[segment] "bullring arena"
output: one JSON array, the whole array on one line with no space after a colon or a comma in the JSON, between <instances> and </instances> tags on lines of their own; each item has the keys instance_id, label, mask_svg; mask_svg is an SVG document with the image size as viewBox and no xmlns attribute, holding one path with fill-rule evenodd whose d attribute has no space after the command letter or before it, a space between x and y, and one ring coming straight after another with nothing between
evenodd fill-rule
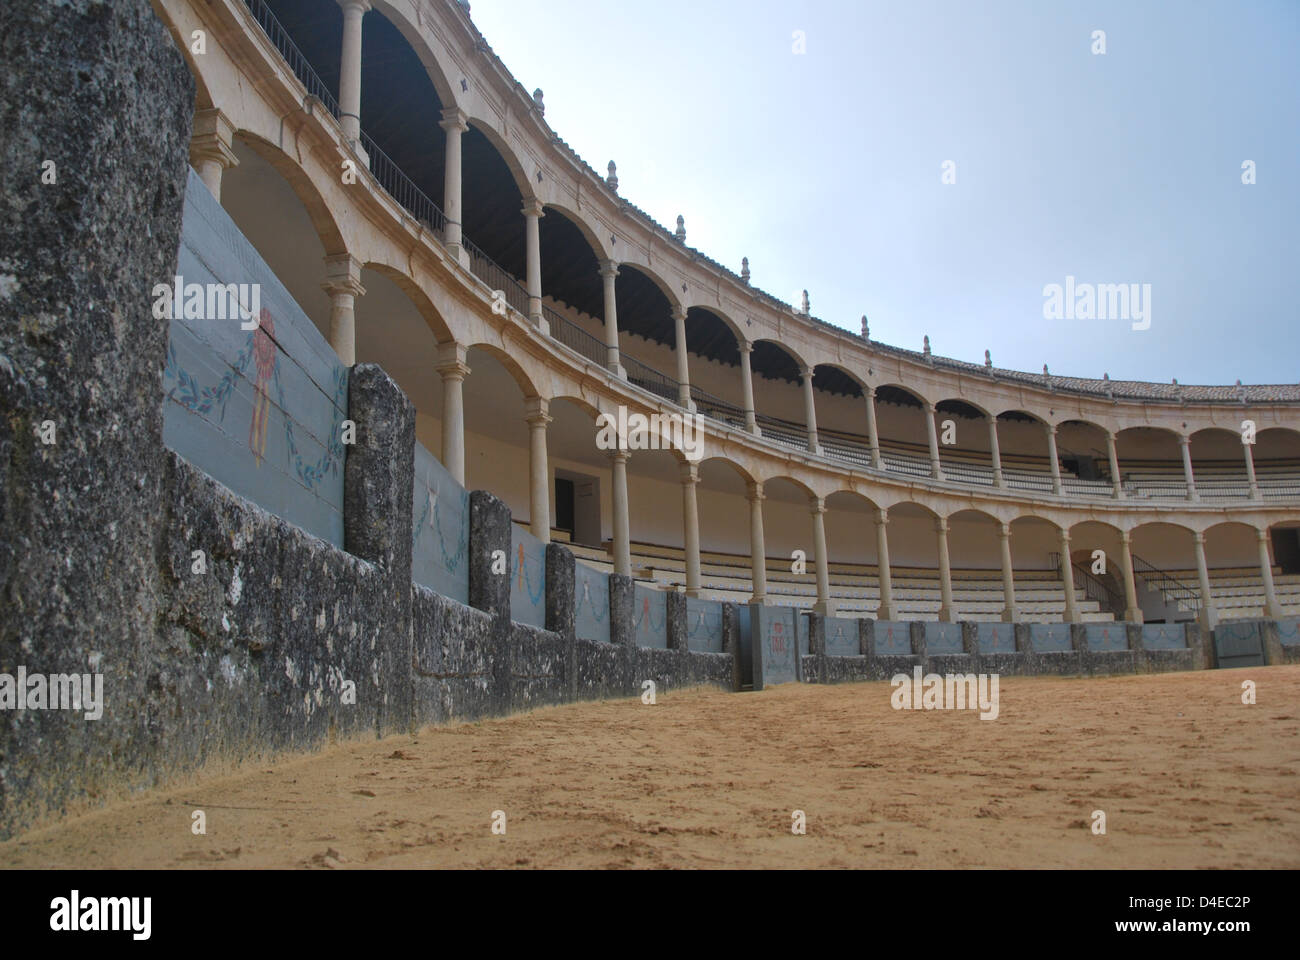
<instances>
[{"instance_id":1,"label":"bullring arena","mask_svg":"<svg viewBox=\"0 0 1300 960\"><path fill-rule=\"evenodd\" d=\"M160 185L132 208L151 230L123 259L131 321L96 313L68 381L38 375L49 345L3 315L6 411L14 411L3 478L78 496L9 500L1 672L103 674L105 715L89 725L65 710L3 713L0 865L24 867L719 867L1298 867L1300 860L1296 705L1300 695L1300 385L1195 386L1029 373L888 345L782 302L687 243L684 221L667 231L620 194L616 165L596 172L547 125L543 92L527 93L495 55L462 4L448 0L158 0L122 16L152 64L122 121L163 130L149 158L115 147ZM896 676L997 679L991 713L898 702ZM103 438L127 420L145 437L126 454ZM110 193L85 215L121 221ZM106 378L93 357L110 352L121 369ZM42 440L46 418L75 443ZM637 434L637 417L672 429Z\"/></svg>"}]
</instances>

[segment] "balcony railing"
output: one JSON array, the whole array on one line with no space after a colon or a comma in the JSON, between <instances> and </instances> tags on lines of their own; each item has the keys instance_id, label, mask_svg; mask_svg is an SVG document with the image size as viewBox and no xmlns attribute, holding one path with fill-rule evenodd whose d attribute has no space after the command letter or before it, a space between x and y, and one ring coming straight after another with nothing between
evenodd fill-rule
<instances>
[{"instance_id":1,"label":"balcony railing","mask_svg":"<svg viewBox=\"0 0 1300 960\"><path fill-rule=\"evenodd\" d=\"M442 241L445 237L446 217L442 211L364 131L359 140L369 159L369 172L381 189ZM263 0L243 0L249 12L310 96L315 98L338 120L340 105ZM492 290L502 292L508 305L527 317L529 296L524 285L466 237L461 243L469 255L471 271ZM608 347L598 338L552 308L542 306L554 340L603 367L607 364ZM821 430L818 437L824 455L858 467L871 466L870 446L865 437L841 431ZM630 382L672 403L679 402L679 381L624 353L620 357ZM1127 478L1121 486L1130 499L1186 499L1186 486L1180 476ZM764 415L754 417L764 439L798 451L807 451L808 430L804 424ZM743 431L746 419L744 410L693 385L689 391L699 413ZM882 445L880 455L885 472L906 477L929 478L932 472L929 457ZM1198 493L1203 500L1248 499L1249 487L1245 475L1197 480ZM974 486L994 487L992 465L940 459L946 480ZM1003 474L1006 489L1051 494L1054 485L1049 473L1005 466ZM1262 499L1300 498L1300 477L1260 477L1257 485ZM1063 493L1110 500L1113 491L1109 481L1062 477ZM1191 593L1185 602L1200 604L1195 592L1180 584L1173 588L1178 594Z\"/></svg>"}]
</instances>

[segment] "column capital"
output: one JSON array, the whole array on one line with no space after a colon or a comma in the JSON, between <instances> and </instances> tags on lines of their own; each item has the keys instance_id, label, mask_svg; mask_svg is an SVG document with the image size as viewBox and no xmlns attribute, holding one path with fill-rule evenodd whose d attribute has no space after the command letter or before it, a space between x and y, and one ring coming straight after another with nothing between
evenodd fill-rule
<instances>
[{"instance_id":1,"label":"column capital","mask_svg":"<svg viewBox=\"0 0 1300 960\"><path fill-rule=\"evenodd\" d=\"M1011 537L1011 524L1004 521L999 521L999 535L1002 540L1009 540Z\"/></svg>"},{"instance_id":2,"label":"column capital","mask_svg":"<svg viewBox=\"0 0 1300 960\"><path fill-rule=\"evenodd\" d=\"M1062 543L1069 543L1071 540L1071 536L1069 530L1065 528L1060 528L1059 533L1059 538Z\"/></svg>"},{"instance_id":3,"label":"column capital","mask_svg":"<svg viewBox=\"0 0 1300 960\"><path fill-rule=\"evenodd\" d=\"M1131 530L1120 530L1121 542L1124 544L1131 544Z\"/></svg>"},{"instance_id":4,"label":"column capital","mask_svg":"<svg viewBox=\"0 0 1300 960\"><path fill-rule=\"evenodd\" d=\"M233 150L234 125L222 111L214 108L195 112L189 149L191 159L215 160L227 169L238 165L238 160Z\"/></svg>"},{"instance_id":5,"label":"column capital","mask_svg":"<svg viewBox=\"0 0 1300 960\"><path fill-rule=\"evenodd\" d=\"M999 421L998 415L994 414L988 414L987 419L990 425L996 425Z\"/></svg>"},{"instance_id":6,"label":"column capital","mask_svg":"<svg viewBox=\"0 0 1300 960\"><path fill-rule=\"evenodd\" d=\"M875 522L878 525L886 525L889 521L889 517L888 508L879 507L876 509Z\"/></svg>"},{"instance_id":7,"label":"column capital","mask_svg":"<svg viewBox=\"0 0 1300 960\"><path fill-rule=\"evenodd\" d=\"M684 461L679 463L679 473L681 481L684 485L692 485L699 482L699 466L696 462Z\"/></svg>"},{"instance_id":8,"label":"column capital","mask_svg":"<svg viewBox=\"0 0 1300 960\"><path fill-rule=\"evenodd\" d=\"M548 413L549 407L549 400L539 396L524 399L525 421L531 425L539 425L543 427L553 421Z\"/></svg>"},{"instance_id":9,"label":"column capital","mask_svg":"<svg viewBox=\"0 0 1300 960\"><path fill-rule=\"evenodd\" d=\"M825 499L815 495L810 495L808 499L809 505L810 513L814 515L820 515L826 513Z\"/></svg>"},{"instance_id":10,"label":"column capital","mask_svg":"<svg viewBox=\"0 0 1300 960\"><path fill-rule=\"evenodd\" d=\"M1194 543L1199 546L1203 546L1205 542L1205 534L1201 531L1194 531L1193 533Z\"/></svg>"},{"instance_id":11,"label":"column capital","mask_svg":"<svg viewBox=\"0 0 1300 960\"><path fill-rule=\"evenodd\" d=\"M870 400L874 400L876 396L876 389L874 385L868 385L863 385L863 389L865 397Z\"/></svg>"},{"instance_id":12,"label":"column capital","mask_svg":"<svg viewBox=\"0 0 1300 960\"><path fill-rule=\"evenodd\" d=\"M1058 425L1054 423L1046 423L1046 429L1049 434L1056 437L1058 430Z\"/></svg>"},{"instance_id":13,"label":"column capital","mask_svg":"<svg viewBox=\"0 0 1300 960\"><path fill-rule=\"evenodd\" d=\"M815 373L815 368L807 365L801 365L799 369L800 379L810 383Z\"/></svg>"},{"instance_id":14,"label":"column capital","mask_svg":"<svg viewBox=\"0 0 1300 960\"><path fill-rule=\"evenodd\" d=\"M630 459L630 455L629 451L623 448L617 448L610 451L609 454L611 461L618 463L626 464Z\"/></svg>"},{"instance_id":15,"label":"column capital","mask_svg":"<svg viewBox=\"0 0 1300 960\"><path fill-rule=\"evenodd\" d=\"M540 217L544 216L544 205L541 200L534 198L529 198L524 201L522 212L525 217Z\"/></svg>"},{"instance_id":16,"label":"column capital","mask_svg":"<svg viewBox=\"0 0 1300 960\"><path fill-rule=\"evenodd\" d=\"M349 254L345 253L325 257L326 279L321 288L330 294L350 294L354 296L361 296L365 294L365 288L360 284L361 263Z\"/></svg>"},{"instance_id":17,"label":"column capital","mask_svg":"<svg viewBox=\"0 0 1300 960\"><path fill-rule=\"evenodd\" d=\"M934 522L934 528L937 533L947 534L949 530L949 525L947 517L937 517Z\"/></svg>"},{"instance_id":18,"label":"column capital","mask_svg":"<svg viewBox=\"0 0 1300 960\"><path fill-rule=\"evenodd\" d=\"M744 355L751 354L754 348L754 345L752 341L745 340L738 342L738 348L740 353Z\"/></svg>"},{"instance_id":19,"label":"column capital","mask_svg":"<svg viewBox=\"0 0 1300 960\"><path fill-rule=\"evenodd\" d=\"M444 379L463 379L471 372L466 363L467 347L459 342L453 340L438 345L438 359L434 365L434 369Z\"/></svg>"},{"instance_id":20,"label":"column capital","mask_svg":"<svg viewBox=\"0 0 1300 960\"><path fill-rule=\"evenodd\" d=\"M370 0L337 0L338 4L343 10L345 15L349 12L358 12L362 15L372 9L372 5Z\"/></svg>"},{"instance_id":21,"label":"column capital","mask_svg":"<svg viewBox=\"0 0 1300 960\"><path fill-rule=\"evenodd\" d=\"M926 400L923 403L924 408L928 414L933 415L936 411L936 404L930 401Z\"/></svg>"},{"instance_id":22,"label":"column capital","mask_svg":"<svg viewBox=\"0 0 1300 960\"><path fill-rule=\"evenodd\" d=\"M617 261L610 259L603 259L599 261L599 274L602 278L611 279L617 277L619 270L619 265Z\"/></svg>"},{"instance_id":23,"label":"column capital","mask_svg":"<svg viewBox=\"0 0 1300 960\"><path fill-rule=\"evenodd\" d=\"M463 133L468 131L468 116L464 111L456 107L445 108L441 113L441 118L439 125L445 132L454 130Z\"/></svg>"},{"instance_id":24,"label":"column capital","mask_svg":"<svg viewBox=\"0 0 1300 960\"><path fill-rule=\"evenodd\" d=\"M1190 435L1184 434L1180 434L1179 437L1180 444L1185 447L1190 447L1191 438Z\"/></svg>"},{"instance_id":25,"label":"column capital","mask_svg":"<svg viewBox=\"0 0 1300 960\"><path fill-rule=\"evenodd\" d=\"M671 315L675 322L680 320L684 323L687 313L687 308L674 303L671 307Z\"/></svg>"},{"instance_id":26,"label":"column capital","mask_svg":"<svg viewBox=\"0 0 1300 960\"><path fill-rule=\"evenodd\" d=\"M1266 528L1256 528L1258 539L1260 543L1268 543L1270 534L1269 528L1265 527Z\"/></svg>"},{"instance_id":27,"label":"column capital","mask_svg":"<svg viewBox=\"0 0 1300 960\"><path fill-rule=\"evenodd\" d=\"M765 499L765 495L762 482L756 481L751 481L746 484L747 490L747 499L752 502L755 501L761 501Z\"/></svg>"}]
</instances>

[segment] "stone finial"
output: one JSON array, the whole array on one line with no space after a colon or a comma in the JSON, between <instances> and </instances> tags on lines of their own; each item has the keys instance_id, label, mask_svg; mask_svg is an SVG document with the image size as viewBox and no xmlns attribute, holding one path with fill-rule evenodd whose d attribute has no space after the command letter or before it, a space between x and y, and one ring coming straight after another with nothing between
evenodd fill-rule
<instances>
[{"instance_id":1,"label":"stone finial","mask_svg":"<svg viewBox=\"0 0 1300 960\"><path fill-rule=\"evenodd\" d=\"M607 184L613 192L617 193L619 182L616 171L616 166L615 162L611 160L608 165L608 174L606 180Z\"/></svg>"},{"instance_id":2,"label":"stone finial","mask_svg":"<svg viewBox=\"0 0 1300 960\"><path fill-rule=\"evenodd\" d=\"M870 340L870 333L868 321L866 315L862 315L861 320L861 335L864 340Z\"/></svg>"},{"instance_id":3,"label":"stone finial","mask_svg":"<svg viewBox=\"0 0 1300 960\"><path fill-rule=\"evenodd\" d=\"M1049 366L1045 363L1043 366L1043 374L1044 378L1050 378Z\"/></svg>"},{"instance_id":4,"label":"stone finial","mask_svg":"<svg viewBox=\"0 0 1300 960\"><path fill-rule=\"evenodd\" d=\"M1177 386L1178 386L1178 382L1177 378L1173 378L1171 381L1172 385Z\"/></svg>"},{"instance_id":5,"label":"stone finial","mask_svg":"<svg viewBox=\"0 0 1300 960\"><path fill-rule=\"evenodd\" d=\"M748 258L743 256L742 261L742 265L741 278L743 283L747 285L749 284L751 275Z\"/></svg>"},{"instance_id":6,"label":"stone finial","mask_svg":"<svg viewBox=\"0 0 1300 960\"><path fill-rule=\"evenodd\" d=\"M805 316L810 316L810 303L808 291L806 289L802 291L801 308L801 314Z\"/></svg>"},{"instance_id":7,"label":"stone finial","mask_svg":"<svg viewBox=\"0 0 1300 960\"><path fill-rule=\"evenodd\" d=\"M931 357L931 345L929 336L925 335L923 339L923 353L926 358Z\"/></svg>"},{"instance_id":8,"label":"stone finial","mask_svg":"<svg viewBox=\"0 0 1300 960\"><path fill-rule=\"evenodd\" d=\"M1109 377L1108 372L1107 372L1103 374L1103 380L1108 382L1109 381Z\"/></svg>"},{"instance_id":9,"label":"stone finial","mask_svg":"<svg viewBox=\"0 0 1300 960\"><path fill-rule=\"evenodd\" d=\"M991 355L990 350L986 349L984 353L985 368L991 368L992 366Z\"/></svg>"},{"instance_id":10,"label":"stone finial","mask_svg":"<svg viewBox=\"0 0 1300 960\"><path fill-rule=\"evenodd\" d=\"M533 93L533 98L539 114L544 116L545 108L543 98L543 92L541 88L536 88Z\"/></svg>"},{"instance_id":11,"label":"stone finial","mask_svg":"<svg viewBox=\"0 0 1300 960\"><path fill-rule=\"evenodd\" d=\"M675 233L677 240L684 243L685 242L686 234L684 223L684 217L680 214L677 218L677 225Z\"/></svg>"}]
</instances>

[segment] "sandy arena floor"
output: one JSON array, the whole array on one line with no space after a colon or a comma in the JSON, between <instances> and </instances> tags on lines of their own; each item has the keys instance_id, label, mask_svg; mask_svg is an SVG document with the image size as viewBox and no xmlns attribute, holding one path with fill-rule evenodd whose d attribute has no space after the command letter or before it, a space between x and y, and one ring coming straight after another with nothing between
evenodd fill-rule
<instances>
[{"instance_id":1,"label":"sandy arena floor","mask_svg":"<svg viewBox=\"0 0 1300 960\"><path fill-rule=\"evenodd\" d=\"M702 690L661 694L653 707L632 699L570 705L482 723L426 729L416 736L348 744L221 778L202 779L82 816L0 845L0 866L37 867L1132 867L1299 867L1300 851L1300 666L1095 679L1003 678L999 719L982 722L975 711L893 711L889 684L787 685L751 695ZM1107 836L1094 836L1087 824L1096 808L1108 815ZM807 835L791 835L791 810L806 811ZM1258 705L1241 704L1241 681L1257 682ZM191 811L207 813L207 836L191 834ZM506 812L506 835L490 833L494 810Z\"/></svg>"}]
</instances>

